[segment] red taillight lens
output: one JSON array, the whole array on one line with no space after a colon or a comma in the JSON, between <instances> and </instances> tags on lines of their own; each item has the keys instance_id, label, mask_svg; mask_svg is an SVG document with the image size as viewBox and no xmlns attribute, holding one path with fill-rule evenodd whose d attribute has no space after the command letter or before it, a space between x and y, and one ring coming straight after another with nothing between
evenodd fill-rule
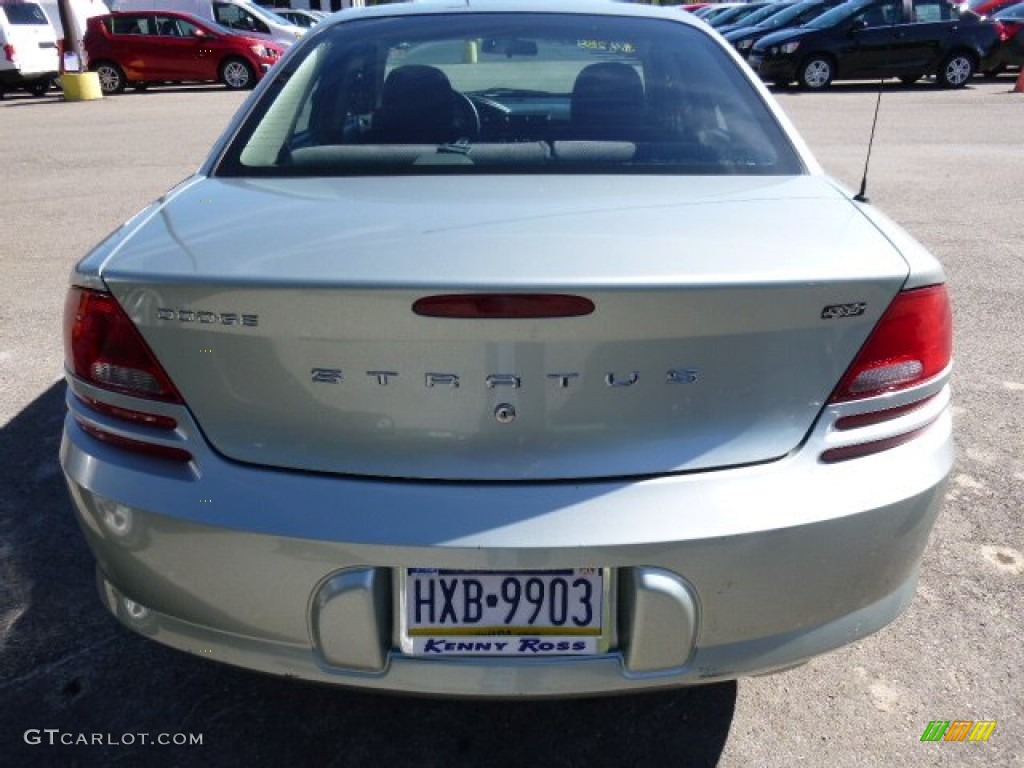
<instances>
[{"instance_id":1,"label":"red taillight lens","mask_svg":"<svg viewBox=\"0 0 1024 768\"><path fill-rule=\"evenodd\" d=\"M952 318L946 285L936 285L899 293L881 318L833 393L831 402L840 402L870 397L915 386L939 374L949 365L952 354Z\"/></svg>"},{"instance_id":2,"label":"red taillight lens","mask_svg":"<svg viewBox=\"0 0 1024 768\"><path fill-rule=\"evenodd\" d=\"M8 43L3 46L4 54L5 58L12 63L15 62L16 54L16 50L14 45Z\"/></svg>"},{"instance_id":3,"label":"red taillight lens","mask_svg":"<svg viewBox=\"0 0 1024 768\"><path fill-rule=\"evenodd\" d=\"M167 430L174 430L177 426L177 421L172 417L127 409L80 395L76 393L76 397L91 409L122 421L133 424Z\"/></svg>"},{"instance_id":4,"label":"red taillight lens","mask_svg":"<svg viewBox=\"0 0 1024 768\"><path fill-rule=\"evenodd\" d=\"M128 316L113 297L104 293L74 287L69 290L65 306L64 326L65 336L65 366L77 377L98 387L137 397L179 403L183 402L179 393Z\"/></svg>"},{"instance_id":5,"label":"red taillight lens","mask_svg":"<svg viewBox=\"0 0 1024 768\"><path fill-rule=\"evenodd\" d=\"M921 408L935 398L935 395L900 406L838 418L834 425L835 429L842 431L869 426L893 420Z\"/></svg>"},{"instance_id":6,"label":"red taillight lens","mask_svg":"<svg viewBox=\"0 0 1024 768\"><path fill-rule=\"evenodd\" d=\"M112 433L78 419L78 424L87 434L104 443L120 449L178 462L189 462L192 458L191 454L185 449L137 440Z\"/></svg>"},{"instance_id":7,"label":"red taillight lens","mask_svg":"<svg viewBox=\"0 0 1024 768\"><path fill-rule=\"evenodd\" d=\"M829 449L822 453L818 460L824 463L835 463L876 454L905 444L917 438L929 428L930 424L913 431L874 441Z\"/></svg>"}]
</instances>

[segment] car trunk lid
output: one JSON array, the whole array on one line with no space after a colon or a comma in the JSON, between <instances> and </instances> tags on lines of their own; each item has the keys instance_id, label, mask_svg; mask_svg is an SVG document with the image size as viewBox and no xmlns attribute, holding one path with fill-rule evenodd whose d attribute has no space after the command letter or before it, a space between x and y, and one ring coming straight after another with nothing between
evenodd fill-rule
<instances>
[{"instance_id":1,"label":"car trunk lid","mask_svg":"<svg viewBox=\"0 0 1024 768\"><path fill-rule=\"evenodd\" d=\"M233 181L205 180L183 187L119 245L100 272L175 382L212 446L231 459L269 466L382 477L494 481L576 479L704 470L774 460L798 447L840 377L907 275L907 265L853 205L823 179L622 177L539 177L465 178L439 186L436 178ZM431 317L413 311L416 303L441 294L569 295L592 303L594 311L567 317Z\"/></svg>"}]
</instances>

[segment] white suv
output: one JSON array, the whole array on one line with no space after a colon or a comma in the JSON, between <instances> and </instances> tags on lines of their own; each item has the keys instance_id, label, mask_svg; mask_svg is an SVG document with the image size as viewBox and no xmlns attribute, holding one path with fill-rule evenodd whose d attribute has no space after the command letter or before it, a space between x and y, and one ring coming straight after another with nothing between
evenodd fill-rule
<instances>
[{"instance_id":1,"label":"white suv","mask_svg":"<svg viewBox=\"0 0 1024 768\"><path fill-rule=\"evenodd\" d=\"M59 60L56 33L43 9L36 3L0 3L0 97L8 90L23 88L38 96L44 94L58 74Z\"/></svg>"}]
</instances>

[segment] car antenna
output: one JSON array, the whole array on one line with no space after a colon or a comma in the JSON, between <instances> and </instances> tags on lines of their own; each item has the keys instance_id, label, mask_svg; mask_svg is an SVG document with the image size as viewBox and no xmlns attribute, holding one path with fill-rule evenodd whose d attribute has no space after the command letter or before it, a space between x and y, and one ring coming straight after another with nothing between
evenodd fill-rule
<instances>
[{"instance_id":1,"label":"car antenna","mask_svg":"<svg viewBox=\"0 0 1024 768\"><path fill-rule=\"evenodd\" d=\"M883 80L879 79L877 91L876 103L874 113L866 156L862 178L859 190L853 199L862 203L868 203L869 199L866 194L868 171L876 128L883 88Z\"/></svg>"},{"instance_id":2,"label":"car antenna","mask_svg":"<svg viewBox=\"0 0 1024 768\"><path fill-rule=\"evenodd\" d=\"M876 93L876 102L862 178L859 190L853 199L858 202L863 203L869 203L870 201L866 194L868 172L874 140L884 83L884 76L879 78ZM891 29L895 28L897 21L897 13L894 8L893 16L889 25ZM891 49L887 49L886 58L886 65L888 65L888 61L891 54Z\"/></svg>"}]
</instances>

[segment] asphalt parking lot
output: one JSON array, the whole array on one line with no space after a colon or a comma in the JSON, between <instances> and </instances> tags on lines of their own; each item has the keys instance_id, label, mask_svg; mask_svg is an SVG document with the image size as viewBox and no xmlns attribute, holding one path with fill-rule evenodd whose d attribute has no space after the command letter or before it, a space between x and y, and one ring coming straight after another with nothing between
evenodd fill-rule
<instances>
[{"instance_id":1,"label":"asphalt parking lot","mask_svg":"<svg viewBox=\"0 0 1024 768\"><path fill-rule=\"evenodd\" d=\"M956 321L955 407L958 460L942 516L927 550L918 595L907 613L883 632L782 675L664 693L578 701L508 702L441 701L379 696L264 677L170 650L123 630L105 613L94 593L92 560L74 521L56 460L63 412L61 314L68 271L93 243L195 168L244 96L217 88L169 88L80 103L10 94L0 104L0 291L0 763L12 766L58 765L607 766L715 765L728 766L1024 765L1024 641L1024 535L1020 521L1024 505L1024 93L1012 93L1013 77L946 92L926 83L884 89L868 187L870 200L927 245L947 267ZM776 95L826 169L850 188L859 186L875 102L874 86L850 83L817 95L785 90ZM996 728L985 743L921 743L921 735L933 720L995 720Z\"/></svg>"}]
</instances>

